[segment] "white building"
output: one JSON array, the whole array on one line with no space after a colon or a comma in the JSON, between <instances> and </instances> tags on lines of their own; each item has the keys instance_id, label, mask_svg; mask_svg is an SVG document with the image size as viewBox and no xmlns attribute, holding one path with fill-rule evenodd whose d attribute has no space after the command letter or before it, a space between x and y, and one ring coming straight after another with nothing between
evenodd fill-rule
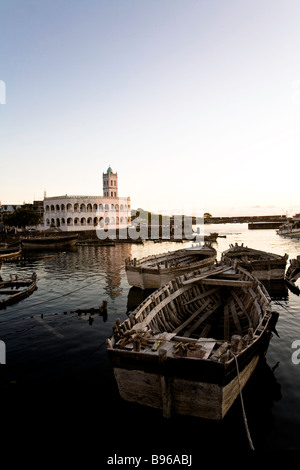
<instances>
[{"instance_id":1,"label":"white building","mask_svg":"<svg viewBox=\"0 0 300 470\"><path fill-rule=\"evenodd\" d=\"M105 174L103 172L103 196L68 196L44 197L44 230L54 227L58 227L63 231L75 231L94 230L98 227L105 228L124 228L131 224L131 208L130 197L118 197L118 175L112 171L110 166Z\"/></svg>"}]
</instances>

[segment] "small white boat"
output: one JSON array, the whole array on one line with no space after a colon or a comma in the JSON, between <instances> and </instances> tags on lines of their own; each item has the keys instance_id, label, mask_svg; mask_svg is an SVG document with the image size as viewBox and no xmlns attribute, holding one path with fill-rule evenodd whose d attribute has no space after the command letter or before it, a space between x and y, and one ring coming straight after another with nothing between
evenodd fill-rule
<instances>
[{"instance_id":1,"label":"small white boat","mask_svg":"<svg viewBox=\"0 0 300 470\"><path fill-rule=\"evenodd\" d=\"M189 248L176 250L171 252L145 257L138 260L129 258L125 260L125 267L128 283L132 286L138 287L142 289L156 289L161 287L175 277L187 272L213 265L216 259L217 253L215 249L207 245L196 245Z\"/></svg>"}]
</instances>

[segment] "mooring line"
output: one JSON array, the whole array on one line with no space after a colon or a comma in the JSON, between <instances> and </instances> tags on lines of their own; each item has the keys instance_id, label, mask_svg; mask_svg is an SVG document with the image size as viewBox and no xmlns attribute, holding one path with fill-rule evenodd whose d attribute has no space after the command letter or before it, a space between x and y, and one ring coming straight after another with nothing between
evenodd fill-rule
<instances>
[{"instance_id":1,"label":"mooring line","mask_svg":"<svg viewBox=\"0 0 300 470\"><path fill-rule=\"evenodd\" d=\"M237 371L238 382L239 386L239 390L242 408L243 415L244 421L245 426L248 439L251 450L255 450L252 440L248 425L247 420L242 394L242 391L240 381L240 375L237 358L235 354L231 352L235 360Z\"/></svg>"},{"instance_id":2,"label":"mooring line","mask_svg":"<svg viewBox=\"0 0 300 470\"><path fill-rule=\"evenodd\" d=\"M9 314L11 312L17 312L22 310L29 309L36 306L53 301L66 296L90 286L96 283L106 275L104 275L102 276L93 282L88 284L89 285L82 286L78 288L68 292L52 298L26 306L20 308L12 309L9 310Z\"/></svg>"}]
</instances>

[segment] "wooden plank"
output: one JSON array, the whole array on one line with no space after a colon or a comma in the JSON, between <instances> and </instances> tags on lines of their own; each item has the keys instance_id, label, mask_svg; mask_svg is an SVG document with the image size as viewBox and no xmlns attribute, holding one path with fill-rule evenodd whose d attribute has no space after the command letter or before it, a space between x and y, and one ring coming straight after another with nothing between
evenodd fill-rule
<instances>
[{"instance_id":1,"label":"wooden plank","mask_svg":"<svg viewBox=\"0 0 300 470\"><path fill-rule=\"evenodd\" d=\"M242 336L242 329L240 323L235 306L233 299L230 303L230 307L234 323L237 330L238 334Z\"/></svg>"},{"instance_id":2,"label":"wooden plank","mask_svg":"<svg viewBox=\"0 0 300 470\"><path fill-rule=\"evenodd\" d=\"M184 292L191 288L189 287L191 286L184 286L174 292L168 297L167 297L156 306L151 311L147 316L144 321L134 326L140 327L138 325L144 324L144 326L148 324L153 318L157 313L160 310L168 303L172 300L179 296ZM136 319L141 315L142 311L144 311L145 307L150 305L153 301L153 297L151 295L150 297L142 308L137 313L135 317Z\"/></svg>"},{"instance_id":3,"label":"wooden plank","mask_svg":"<svg viewBox=\"0 0 300 470\"><path fill-rule=\"evenodd\" d=\"M221 301L216 304L211 309L204 313L198 321L192 325L190 329L184 334L184 336L188 336L196 330L201 324L205 320L213 313L219 308L222 303Z\"/></svg>"},{"instance_id":4,"label":"wooden plank","mask_svg":"<svg viewBox=\"0 0 300 470\"><path fill-rule=\"evenodd\" d=\"M249 322L249 327L251 328L253 327L251 319L248 312L243 303L237 294L232 290L231 295L232 293L232 295L243 312L247 317Z\"/></svg>"},{"instance_id":5,"label":"wooden plank","mask_svg":"<svg viewBox=\"0 0 300 470\"><path fill-rule=\"evenodd\" d=\"M211 301L211 299L207 299L200 308L183 323L172 332L176 334L177 334L183 329L201 313L208 305Z\"/></svg>"},{"instance_id":6,"label":"wooden plank","mask_svg":"<svg viewBox=\"0 0 300 470\"><path fill-rule=\"evenodd\" d=\"M251 281L238 280L224 279L210 278L206 278L208 279L203 279L200 281L202 284L209 285L228 286L235 287L249 287L253 285L253 282Z\"/></svg>"},{"instance_id":7,"label":"wooden plank","mask_svg":"<svg viewBox=\"0 0 300 470\"><path fill-rule=\"evenodd\" d=\"M224 340L227 341L229 340L229 310L228 305L225 305L224 310Z\"/></svg>"},{"instance_id":8,"label":"wooden plank","mask_svg":"<svg viewBox=\"0 0 300 470\"><path fill-rule=\"evenodd\" d=\"M227 267L222 267L214 269L211 269L205 273L202 274L198 276L196 276L190 279L187 279L183 281L182 282L183 285L187 285L192 284L208 277L209 276L222 273L228 271L232 269L231 267L225 266Z\"/></svg>"},{"instance_id":9,"label":"wooden plank","mask_svg":"<svg viewBox=\"0 0 300 470\"><path fill-rule=\"evenodd\" d=\"M170 382L164 373L165 365L167 358L167 350L163 349L160 349L158 353L160 368L162 373L160 377L162 405L163 415L166 418L170 418L171 414L171 408L172 404L171 393Z\"/></svg>"},{"instance_id":10,"label":"wooden plank","mask_svg":"<svg viewBox=\"0 0 300 470\"><path fill-rule=\"evenodd\" d=\"M194 297L193 299L183 303L184 306L188 305L198 300L200 300L206 297L207 296L212 294L218 291L218 289L216 288L212 288Z\"/></svg>"},{"instance_id":11,"label":"wooden plank","mask_svg":"<svg viewBox=\"0 0 300 470\"><path fill-rule=\"evenodd\" d=\"M0 290L0 295L2 294L7 295L11 295L18 294L24 292L24 290L19 290L10 289L6 290Z\"/></svg>"},{"instance_id":12,"label":"wooden plank","mask_svg":"<svg viewBox=\"0 0 300 470\"><path fill-rule=\"evenodd\" d=\"M204 338L208 337L208 335L212 327L212 325L208 323L208 324L205 325L200 334L200 338Z\"/></svg>"}]
</instances>

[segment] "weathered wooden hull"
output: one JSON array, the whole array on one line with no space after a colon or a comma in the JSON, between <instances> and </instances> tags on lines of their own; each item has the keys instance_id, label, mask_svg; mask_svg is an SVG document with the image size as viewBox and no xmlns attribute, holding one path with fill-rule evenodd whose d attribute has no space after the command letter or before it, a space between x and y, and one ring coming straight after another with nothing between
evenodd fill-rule
<instances>
[{"instance_id":1,"label":"weathered wooden hull","mask_svg":"<svg viewBox=\"0 0 300 470\"><path fill-rule=\"evenodd\" d=\"M78 236L78 235L72 237L58 237L52 238L48 237L42 238L22 239L22 247L27 250L31 249L38 250L54 250L69 247L75 246Z\"/></svg>"},{"instance_id":2,"label":"weathered wooden hull","mask_svg":"<svg viewBox=\"0 0 300 470\"><path fill-rule=\"evenodd\" d=\"M223 253L222 258L224 262L236 262L254 276L261 281L279 280L284 279L287 260L288 256L286 255L282 256L253 249L241 246L231 246L233 247Z\"/></svg>"},{"instance_id":3,"label":"weathered wooden hull","mask_svg":"<svg viewBox=\"0 0 300 470\"><path fill-rule=\"evenodd\" d=\"M156 267L146 265L148 258L145 258L145 262L141 261L139 264L135 265L127 263L125 267L127 278L129 285L144 289L156 289L161 287L168 283L170 280L183 274L189 272L212 265L215 261L217 253L214 249L211 249L209 255L198 260L196 258L196 254L194 260L181 266L175 267L164 267L159 265L161 257L166 256L166 254L160 255L156 257L152 257L154 262L155 258L158 262ZM186 253L185 249L180 251Z\"/></svg>"},{"instance_id":4,"label":"weathered wooden hull","mask_svg":"<svg viewBox=\"0 0 300 470\"><path fill-rule=\"evenodd\" d=\"M0 298L0 310L19 302L32 294L36 288L37 277L34 273L30 281L22 281L22 280L10 282L10 281L0 283L0 293L4 294L3 293L3 288L7 289L5 293L9 296L2 300ZM11 290L11 292L6 288L13 286L16 287L20 286L22 289L18 291Z\"/></svg>"},{"instance_id":5,"label":"weathered wooden hull","mask_svg":"<svg viewBox=\"0 0 300 470\"><path fill-rule=\"evenodd\" d=\"M20 257L21 255L21 250L16 250L18 251L10 252L4 253L6 252L0 253L0 261L8 261L13 260Z\"/></svg>"},{"instance_id":6,"label":"weathered wooden hull","mask_svg":"<svg viewBox=\"0 0 300 470\"><path fill-rule=\"evenodd\" d=\"M221 265L185 275L173 280L147 297L133 313L121 324L117 321L113 328L114 333L112 338L107 340L107 352L112 364L121 397L125 400L161 409L167 418L173 413L218 420L224 417L253 373L261 356L265 354L270 340L269 324L272 317L269 294L261 283L241 267L236 270L228 266ZM236 340L240 346L236 349Z\"/></svg>"},{"instance_id":7,"label":"weathered wooden hull","mask_svg":"<svg viewBox=\"0 0 300 470\"><path fill-rule=\"evenodd\" d=\"M254 276L258 279L262 281L273 280L279 280L284 279L286 265L286 261L276 263L276 262L267 263L269 262L260 262L242 263L241 265L250 272Z\"/></svg>"},{"instance_id":8,"label":"weathered wooden hull","mask_svg":"<svg viewBox=\"0 0 300 470\"><path fill-rule=\"evenodd\" d=\"M107 352L113 366L114 374L121 398L126 401L138 403L145 406L161 409L166 417L172 414L186 415L215 420L222 420L239 395L240 391L246 384L252 375L258 363L259 359L266 351L270 338L270 334L266 332L247 352L244 356L238 357L238 363L240 375L238 380L236 365L234 359L226 368L224 364L205 360L168 357L162 366L157 356L142 357L139 353L120 351L108 348Z\"/></svg>"}]
</instances>

